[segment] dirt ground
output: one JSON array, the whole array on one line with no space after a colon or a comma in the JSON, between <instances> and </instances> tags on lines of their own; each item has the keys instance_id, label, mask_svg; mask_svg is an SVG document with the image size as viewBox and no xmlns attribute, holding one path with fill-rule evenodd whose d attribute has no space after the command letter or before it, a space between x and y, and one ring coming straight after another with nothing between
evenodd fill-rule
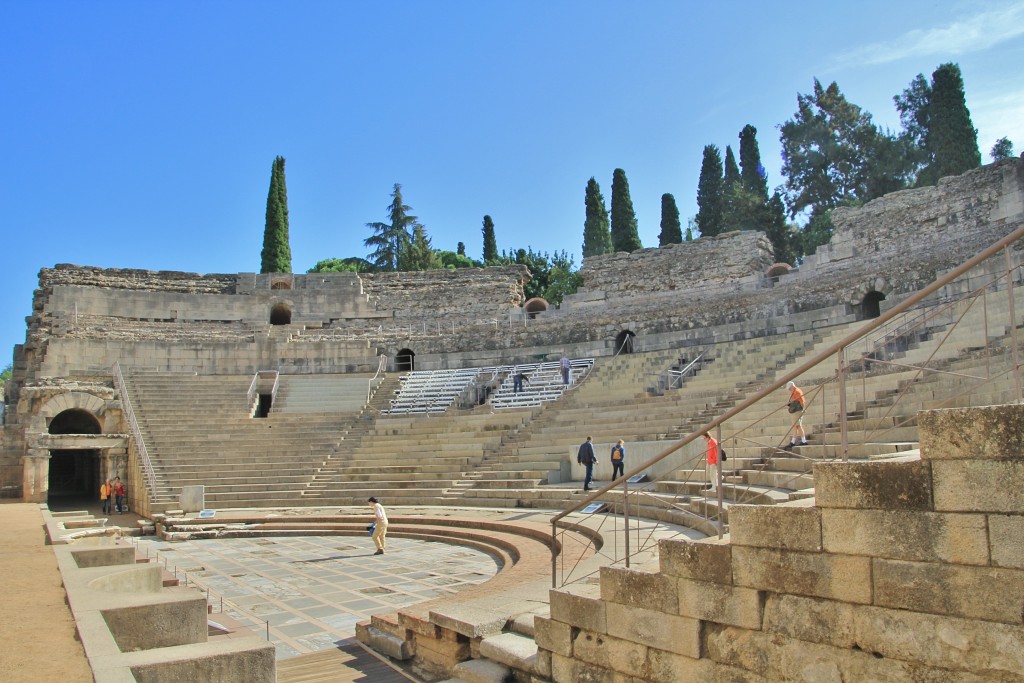
<instances>
[{"instance_id":1,"label":"dirt ground","mask_svg":"<svg viewBox=\"0 0 1024 683\"><path fill-rule=\"evenodd\" d=\"M7 683L35 682L50 680L65 683L86 683L94 680L82 646L75 637L75 626L70 610L66 604L59 570L51 547L46 545L42 515L37 504L8 503L0 505L0 681Z\"/></svg>"}]
</instances>

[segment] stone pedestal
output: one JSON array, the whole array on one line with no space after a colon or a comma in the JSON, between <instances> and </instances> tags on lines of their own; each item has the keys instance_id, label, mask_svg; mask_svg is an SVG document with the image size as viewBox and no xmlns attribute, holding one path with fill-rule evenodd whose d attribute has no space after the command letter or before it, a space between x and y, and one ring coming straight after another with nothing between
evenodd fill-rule
<instances>
[{"instance_id":1,"label":"stone pedestal","mask_svg":"<svg viewBox=\"0 0 1024 683\"><path fill-rule=\"evenodd\" d=\"M22 498L24 502L39 503L47 503L48 493L48 480L50 455L48 450L38 449L29 449L28 454L22 457L23 467Z\"/></svg>"},{"instance_id":2,"label":"stone pedestal","mask_svg":"<svg viewBox=\"0 0 1024 683\"><path fill-rule=\"evenodd\" d=\"M201 511L205 506L205 485L191 485L189 486L183 486L180 498L180 506L183 512L188 513Z\"/></svg>"}]
</instances>

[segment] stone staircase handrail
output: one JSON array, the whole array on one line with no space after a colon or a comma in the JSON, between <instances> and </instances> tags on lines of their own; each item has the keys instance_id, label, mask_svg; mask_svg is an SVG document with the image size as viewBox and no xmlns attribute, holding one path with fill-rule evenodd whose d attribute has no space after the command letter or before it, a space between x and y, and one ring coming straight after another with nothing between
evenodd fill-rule
<instances>
[{"instance_id":1,"label":"stone staircase handrail","mask_svg":"<svg viewBox=\"0 0 1024 683\"><path fill-rule=\"evenodd\" d=\"M151 498L155 495L157 490L156 475L129 397L123 374L119 362L115 362L113 369L113 378L116 385L125 415L131 429L132 434L139 452L139 458L142 465L147 487Z\"/></svg>"}]
</instances>

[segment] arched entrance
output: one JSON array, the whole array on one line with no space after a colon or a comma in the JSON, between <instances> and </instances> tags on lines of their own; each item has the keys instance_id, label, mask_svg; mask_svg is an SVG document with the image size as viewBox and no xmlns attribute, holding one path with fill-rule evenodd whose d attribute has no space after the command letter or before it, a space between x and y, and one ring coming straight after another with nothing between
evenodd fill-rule
<instances>
[{"instance_id":1,"label":"arched entrance","mask_svg":"<svg viewBox=\"0 0 1024 683\"><path fill-rule=\"evenodd\" d=\"M880 316L880 302L885 300L885 295L876 291L870 291L864 297L861 303L861 319L873 319Z\"/></svg>"},{"instance_id":2,"label":"arched entrance","mask_svg":"<svg viewBox=\"0 0 1024 683\"><path fill-rule=\"evenodd\" d=\"M283 303L279 303L274 305L270 313L270 325L287 325L291 323L292 312L288 305Z\"/></svg>"},{"instance_id":3,"label":"arched entrance","mask_svg":"<svg viewBox=\"0 0 1024 683\"><path fill-rule=\"evenodd\" d=\"M548 302L544 299L539 297L535 297L525 302L523 305L524 310L530 319L536 318L537 314L548 310L549 306Z\"/></svg>"},{"instance_id":4,"label":"arched entrance","mask_svg":"<svg viewBox=\"0 0 1024 683\"><path fill-rule=\"evenodd\" d=\"M624 330L616 336L615 347L615 354L628 354L634 352L634 343L635 333L629 330Z\"/></svg>"},{"instance_id":5,"label":"arched entrance","mask_svg":"<svg viewBox=\"0 0 1024 683\"><path fill-rule=\"evenodd\" d=\"M396 371L413 371L415 368L415 364L414 360L415 354L411 349L406 348L398 351L395 356L395 363Z\"/></svg>"},{"instance_id":6,"label":"arched entrance","mask_svg":"<svg viewBox=\"0 0 1024 683\"><path fill-rule=\"evenodd\" d=\"M97 505L98 492L101 477L100 452L93 448L51 448L47 480L47 503L53 511L84 509ZM48 428L49 435L100 435L102 431L100 423L93 414L86 410L74 408L62 411L51 419Z\"/></svg>"}]
</instances>

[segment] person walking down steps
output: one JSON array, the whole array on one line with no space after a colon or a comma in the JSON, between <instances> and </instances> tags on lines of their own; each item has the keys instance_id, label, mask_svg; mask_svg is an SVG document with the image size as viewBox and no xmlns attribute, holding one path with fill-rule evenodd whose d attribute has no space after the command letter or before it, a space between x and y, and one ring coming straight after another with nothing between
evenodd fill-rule
<instances>
[{"instance_id":1,"label":"person walking down steps","mask_svg":"<svg viewBox=\"0 0 1024 683\"><path fill-rule=\"evenodd\" d=\"M388 519L384 508L375 497L369 497L368 504L374 509L375 522L372 539L377 549L374 555L380 555L384 554L386 543L386 536L388 524Z\"/></svg>"},{"instance_id":2,"label":"person walking down steps","mask_svg":"<svg viewBox=\"0 0 1024 683\"><path fill-rule=\"evenodd\" d=\"M583 491L591 491L590 486L593 476L593 467L597 462L591 436L587 436L585 441L579 448L577 459L578 463L584 465L585 469L585 477Z\"/></svg>"},{"instance_id":3,"label":"person walking down steps","mask_svg":"<svg viewBox=\"0 0 1024 683\"><path fill-rule=\"evenodd\" d=\"M788 409L793 417L793 422L790 430L791 440L787 449L797 446L797 438L800 438L800 445L805 445L808 443L805 430L802 423L802 418L804 410L806 406L806 399L803 391L792 381L786 383L786 387L790 392L790 398L788 404Z\"/></svg>"}]
</instances>

